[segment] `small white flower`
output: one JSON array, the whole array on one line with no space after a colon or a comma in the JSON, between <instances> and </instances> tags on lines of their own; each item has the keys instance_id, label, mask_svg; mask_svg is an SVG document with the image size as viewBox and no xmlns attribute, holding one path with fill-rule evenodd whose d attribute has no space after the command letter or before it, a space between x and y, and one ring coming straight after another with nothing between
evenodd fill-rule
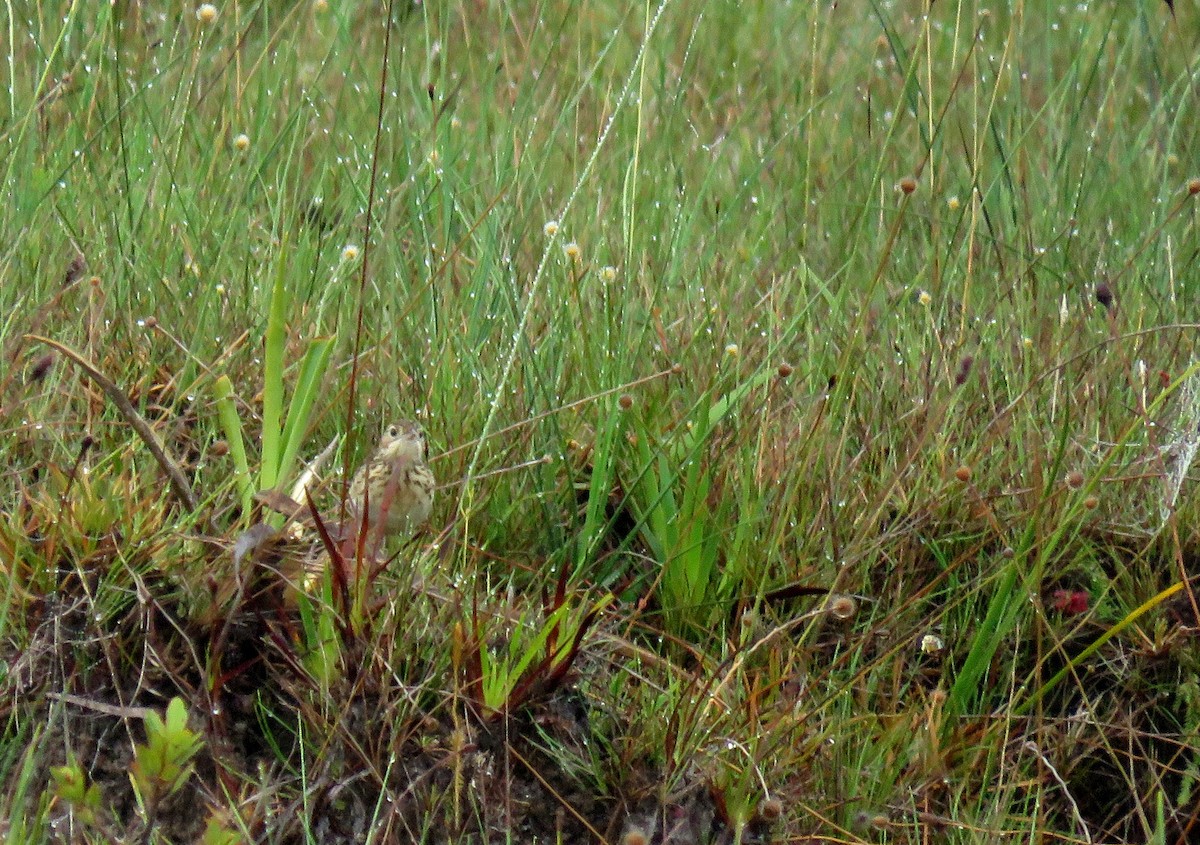
<instances>
[{"instance_id":1,"label":"small white flower","mask_svg":"<svg viewBox=\"0 0 1200 845\"><path fill-rule=\"evenodd\" d=\"M196 11L196 18L203 24L210 24L214 22L218 16L218 11L215 5L206 3L199 6Z\"/></svg>"},{"instance_id":2,"label":"small white flower","mask_svg":"<svg viewBox=\"0 0 1200 845\"><path fill-rule=\"evenodd\" d=\"M572 241L564 245L563 249L566 256L573 262L579 261L581 257L581 250L578 244Z\"/></svg>"},{"instance_id":3,"label":"small white flower","mask_svg":"<svg viewBox=\"0 0 1200 845\"><path fill-rule=\"evenodd\" d=\"M918 301L921 306L930 306L932 299L931 295L927 291L921 290L918 295Z\"/></svg>"},{"instance_id":4,"label":"small white flower","mask_svg":"<svg viewBox=\"0 0 1200 845\"><path fill-rule=\"evenodd\" d=\"M934 634L927 634L922 637L920 645L921 650L924 654L931 655L940 653L944 647L944 643L942 639Z\"/></svg>"},{"instance_id":5,"label":"small white flower","mask_svg":"<svg viewBox=\"0 0 1200 845\"><path fill-rule=\"evenodd\" d=\"M343 260L348 262L356 259L360 253L359 247L350 243L344 247L341 254Z\"/></svg>"},{"instance_id":6,"label":"small white flower","mask_svg":"<svg viewBox=\"0 0 1200 845\"><path fill-rule=\"evenodd\" d=\"M244 152L250 148L250 138L245 133L239 134L234 138L233 143L234 147L240 152Z\"/></svg>"},{"instance_id":7,"label":"small white flower","mask_svg":"<svg viewBox=\"0 0 1200 845\"><path fill-rule=\"evenodd\" d=\"M617 272L615 267L611 266L606 266L601 269L599 274L601 279L606 282L611 282L616 278Z\"/></svg>"},{"instance_id":8,"label":"small white flower","mask_svg":"<svg viewBox=\"0 0 1200 845\"><path fill-rule=\"evenodd\" d=\"M724 350L726 355L732 356L736 356L740 353L740 349L738 345L733 343L727 344Z\"/></svg>"},{"instance_id":9,"label":"small white flower","mask_svg":"<svg viewBox=\"0 0 1200 845\"><path fill-rule=\"evenodd\" d=\"M559 232L559 225L557 221L552 220L545 223L543 230L546 237L553 237Z\"/></svg>"}]
</instances>

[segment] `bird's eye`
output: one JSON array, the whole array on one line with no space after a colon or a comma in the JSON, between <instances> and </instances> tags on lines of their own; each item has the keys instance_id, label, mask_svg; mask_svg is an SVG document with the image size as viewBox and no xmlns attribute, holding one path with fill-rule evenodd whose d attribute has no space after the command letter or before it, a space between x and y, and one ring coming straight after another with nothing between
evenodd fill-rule
<instances>
[{"instance_id":1,"label":"bird's eye","mask_svg":"<svg viewBox=\"0 0 1200 845\"><path fill-rule=\"evenodd\" d=\"M389 437L396 438L399 434L399 428L395 425L389 426L387 433Z\"/></svg>"}]
</instances>

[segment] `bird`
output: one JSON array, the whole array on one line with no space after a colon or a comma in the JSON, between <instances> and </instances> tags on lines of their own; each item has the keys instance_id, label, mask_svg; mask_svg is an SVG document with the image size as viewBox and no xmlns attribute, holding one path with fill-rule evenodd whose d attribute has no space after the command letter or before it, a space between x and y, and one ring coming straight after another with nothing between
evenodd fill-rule
<instances>
[{"instance_id":1,"label":"bird","mask_svg":"<svg viewBox=\"0 0 1200 845\"><path fill-rule=\"evenodd\" d=\"M400 420L389 425L384 431L375 452L354 475L348 493L349 503L361 529L381 538L411 536L429 517L432 510L436 481L427 463L427 445L424 431L418 423L410 420Z\"/></svg>"}]
</instances>

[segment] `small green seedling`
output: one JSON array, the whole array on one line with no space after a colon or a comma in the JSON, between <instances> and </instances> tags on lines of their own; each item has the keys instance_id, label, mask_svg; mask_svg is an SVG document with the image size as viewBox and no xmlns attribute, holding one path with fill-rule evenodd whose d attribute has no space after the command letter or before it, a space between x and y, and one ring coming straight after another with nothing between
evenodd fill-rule
<instances>
[{"instance_id":1,"label":"small green seedling","mask_svg":"<svg viewBox=\"0 0 1200 845\"><path fill-rule=\"evenodd\" d=\"M135 756L130 773L135 789L144 805L151 807L160 800L174 793L185 783L191 773L190 761L202 746L201 737L187 727L186 707L181 699L177 697L172 699L167 708L165 721L154 712L147 713L144 721L147 737L146 743L135 747Z\"/></svg>"},{"instance_id":2,"label":"small green seedling","mask_svg":"<svg viewBox=\"0 0 1200 845\"><path fill-rule=\"evenodd\" d=\"M247 841L240 833L230 827L225 819L221 818L218 814L213 814L207 821L204 833L201 840L201 845L239 845Z\"/></svg>"},{"instance_id":3,"label":"small green seedling","mask_svg":"<svg viewBox=\"0 0 1200 845\"><path fill-rule=\"evenodd\" d=\"M54 783L53 790L55 797L68 805L78 822L85 826L95 825L100 807L100 791L96 784L89 784L85 773L77 761L71 756L66 765L51 768L50 773Z\"/></svg>"}]
</instances>

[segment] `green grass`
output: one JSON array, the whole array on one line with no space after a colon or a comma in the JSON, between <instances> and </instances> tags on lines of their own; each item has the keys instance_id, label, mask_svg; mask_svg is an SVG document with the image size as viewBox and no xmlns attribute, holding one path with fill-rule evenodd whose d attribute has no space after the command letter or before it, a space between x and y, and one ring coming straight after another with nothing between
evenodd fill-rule
<instances>
[{"instance_id":1,"label":"green grass","mask_svg":"<svg viewBox=\"0 0 1200 845\"><path fill-rule=\"evenodd\" d=\"M1189 476L1197 422L1200 156L1193 49L1200 21L1187 4L907 2L468 2L386 3L221 3L212 22L174 4L5 3L0 108L0 351L0 443L1 828L10 842L81 841L255 841L851 841L1192 841L1200 830L1196 598L1199 510ZM252 494L343 436L313 495L326 523L336 522L343 475L358 465L389 418L421 418L442 487L430 526L387 565L360 560L310 594L295 588L306 543L270 535ZM148 717L178 696L202 742L180 787L147 803L128 778ZM200 503L191 508L112 393L128 396Z\"/></svg>"}]
</instances>

